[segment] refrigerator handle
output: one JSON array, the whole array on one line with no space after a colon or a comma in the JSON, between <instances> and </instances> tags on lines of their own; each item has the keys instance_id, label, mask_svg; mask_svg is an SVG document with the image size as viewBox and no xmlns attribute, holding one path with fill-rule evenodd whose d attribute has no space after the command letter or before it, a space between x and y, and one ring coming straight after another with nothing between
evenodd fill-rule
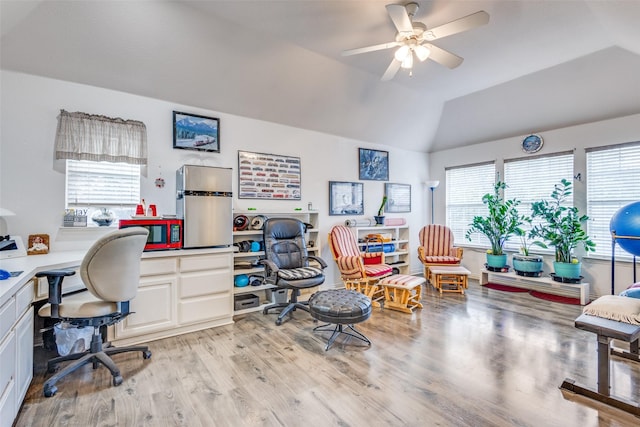
<instances>
[{"instance_id":1,"label":"refrigerator handle","mask_svg":"<svg viewBox=\"0 0 640 427\"><path fill-rule=\"evenodd\" d=\"M177 194L176 196L177 200L180 200L184 198L184 192L183 190L179 190L178 192L177 190Z\"/></svg>"}]
</instances>

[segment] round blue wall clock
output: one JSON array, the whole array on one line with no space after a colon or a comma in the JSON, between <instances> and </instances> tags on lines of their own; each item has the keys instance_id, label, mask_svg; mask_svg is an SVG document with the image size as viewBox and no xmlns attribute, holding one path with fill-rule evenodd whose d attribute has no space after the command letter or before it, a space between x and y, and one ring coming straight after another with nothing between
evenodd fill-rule
<instances>
[{"instance_id":1,"label":"round blue wall clock","mask_svg":"<svg viewBox=\"0 0 640 427\"><path fill-rule=\"evenodd\" d=\"M542 148L543 144L543 138L536 134L531 134L523 139L521 144L523 152L530 153L536 153Z\"/></svg>"}]
</instances>

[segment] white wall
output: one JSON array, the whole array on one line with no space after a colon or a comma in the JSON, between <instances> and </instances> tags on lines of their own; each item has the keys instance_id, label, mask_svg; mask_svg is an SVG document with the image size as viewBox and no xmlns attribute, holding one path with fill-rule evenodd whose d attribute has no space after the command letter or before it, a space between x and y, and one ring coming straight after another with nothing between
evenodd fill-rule
<instances>
[{"instance_id":1,"label":"white wall","mask_svg":"<svg viewBox=\"0 0 640 427\"><path fill-rule=\"evenodd\" d=\"M574 151L574 175L580 173L582 177L582 181L574 181L574 197L578 203L586 201L586 186L588 179L585 169L585 149L628 142L640 141L640 114L564 128L539 132L544 140L543 148L536 154L547 154L570 151ZM522 152L520 143L524 135L512 137L470 146L431 153L429 159L429 168L432 173L432 179L440 180L440 187L435 191L436 222L446 223L445 171L447 167L493 161L498 165L505 159L521 158L528 156ZM611 262L607 260L584 259L582 273L586 281L593 284L592 294L602 295L611 293ZM484 250L477 250L466 247L464 255L464 265L477 277L481 266L485 263ZM630 263L616 262L616 293L621 291L631 284L633 276ZM546 257L545 272L554 271L550 265L551 260ZM456 244L463 246L469 242L456 242Z\"/></svg>"},{"instance_id":2,"label":"white wall","mask_svg":"<svg viewBox=\"0 0 640 427\"><path fill-rule=\"evenodd\" d=\"M405 217L412 228L412 270L419 273L420 269L416 254L418 230L428 218L425 192L422 183L429 178L426 153L406 151L322 133L192 107L100 88L1 70L0 75L1 98L0 185L0 206L14 211L17 216L4 218L9 231L24 238L29 234L46 233L51 236L51 250L63 250L77 245L79 240L86 246L101 230L66 230L61 228L65 189L64 161L54 161L54 138L60 109L138 120L146 124L148 133L149 161L147 176L142 179L141 192L147 203L157 203L159 213L175 214L175 170L183 164L198 164L237 168L237 149L301 157L302 171L302 201L265 201L234 198L234 208L238 210L255 207L263 211L292 211L299 207L306 210L309 201L320 211L322 255L329 263L328 282L338 282L338 276L325 240L330 227L344 221L345 217L328 215L328 180L358 181L358 147L373 148L389 151L390 165L390 182L412 184L412 212L407 214L386 214L390 217ZM206 115L220 118L221 140L221 153L215 154L172 149L172 110ZM372 217L377 210L384 191L384 182L364 181L366 217ZM161 175L167 183L163 189L156 188L153 181ZM237 191L237 178L234 183L234 195ZM274 93L273 102L278 103L278 96Z\"/></svg>"}]
</instances>

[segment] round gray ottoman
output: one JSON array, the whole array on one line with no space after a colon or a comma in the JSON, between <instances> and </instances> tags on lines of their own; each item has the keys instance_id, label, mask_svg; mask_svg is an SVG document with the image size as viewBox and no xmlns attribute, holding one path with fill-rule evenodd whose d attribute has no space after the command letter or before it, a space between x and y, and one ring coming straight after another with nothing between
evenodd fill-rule
<instances>
[{"instance_id":1,"label":"round gray ottoman","mask_svg":"<svg viewBox=\"0 0 640 427\"><path fill-rule=\"evenodd\" d=\"M370 317L372 310L371 300L363 294L352 290L340 289L335 289L316 292L309 298L309 312L314 319L327 323L314 328L314 331L334 331L328 341L325 351L329 349L339 334L344 334L359 339L371 346L371 342L367 337L355 329L352 325L366 320ZM327 327L330 325L335 325L335 328ZM346 325L346 331L343 325Z\"/></svg>"}]
</instances>

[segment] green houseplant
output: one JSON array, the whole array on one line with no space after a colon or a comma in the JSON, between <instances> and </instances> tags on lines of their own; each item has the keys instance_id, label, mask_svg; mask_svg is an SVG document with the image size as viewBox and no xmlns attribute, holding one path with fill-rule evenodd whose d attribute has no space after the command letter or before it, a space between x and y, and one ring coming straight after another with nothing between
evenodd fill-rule
<instances>
[{"instance_id":1,"label":"green houseplant","mask_svg":"<svg viewBox=\"0 0 640 427\"><path fill-rule=\"evenodd\" d=\"M379 208L377 216L373 216L376 222L376 224L383 225L384 223L384 218L383 211L388 199L387 196L383 196L381 204Z\"/></svg>"},{"instance_id":2,"label":"green houseplant","mask_svg":"<svg viewBox=\"0 0 640 427\"><path fill-rule=\"evenodd\" d=\"M595 251L595 244L585 232L583 225L589 218L585 215L581 215L576 207L563 206L563 204L572 193L572 185L568 180L562 179L560 184L556 184L549 200L536 201L532 205L532 218L541 221L532 227L530 234L531 238L540 238L555 248L555 254L554 271L557 276L572 279L580 278L581 264L577 258L573 256L573 252L578 246L582 246L585 252Z\"/></svg>"},{"instance_id":3,"label":"green houseplant","mask_svg":"<svg viewBox=\"0 0 640 427\"><path fill-rule=\"evenodd\" d=\"M503 268L506 264L506 256L503 252L504 245L509 238L517 233L517 231L523 223L523 216L519 214L517 207L521 202L513 198L506 200L502 197L502 193L507 186L505 182L497 182L494 186L494 192L485 194L482 199L483 203L488 207L488 216L475 216L472 221L465 235L470 242L473 234L478 233L485 235L490 243L491 249L487 251L487 262L488 266L496 268Z\"/></svg>"},{"instance_id":4,"label":"green houseplant","mask_svg":"<svg viewBox=\"0 0 640 427\"><path fill-rule=\"evenodd\" d=\"M525 276L539 276L543 269L543 258L539 255L534 255L529 252L533 244L542 248L548 248L544 242L536 240L532 240L531 231L527 231L520 227L516 229L516 234L520 239L520 244L519 253L513 255L513 267L517 274ZM522 218L523 222L531 227L532 219L528 217Z\"/></svg>"}]
</instances>

